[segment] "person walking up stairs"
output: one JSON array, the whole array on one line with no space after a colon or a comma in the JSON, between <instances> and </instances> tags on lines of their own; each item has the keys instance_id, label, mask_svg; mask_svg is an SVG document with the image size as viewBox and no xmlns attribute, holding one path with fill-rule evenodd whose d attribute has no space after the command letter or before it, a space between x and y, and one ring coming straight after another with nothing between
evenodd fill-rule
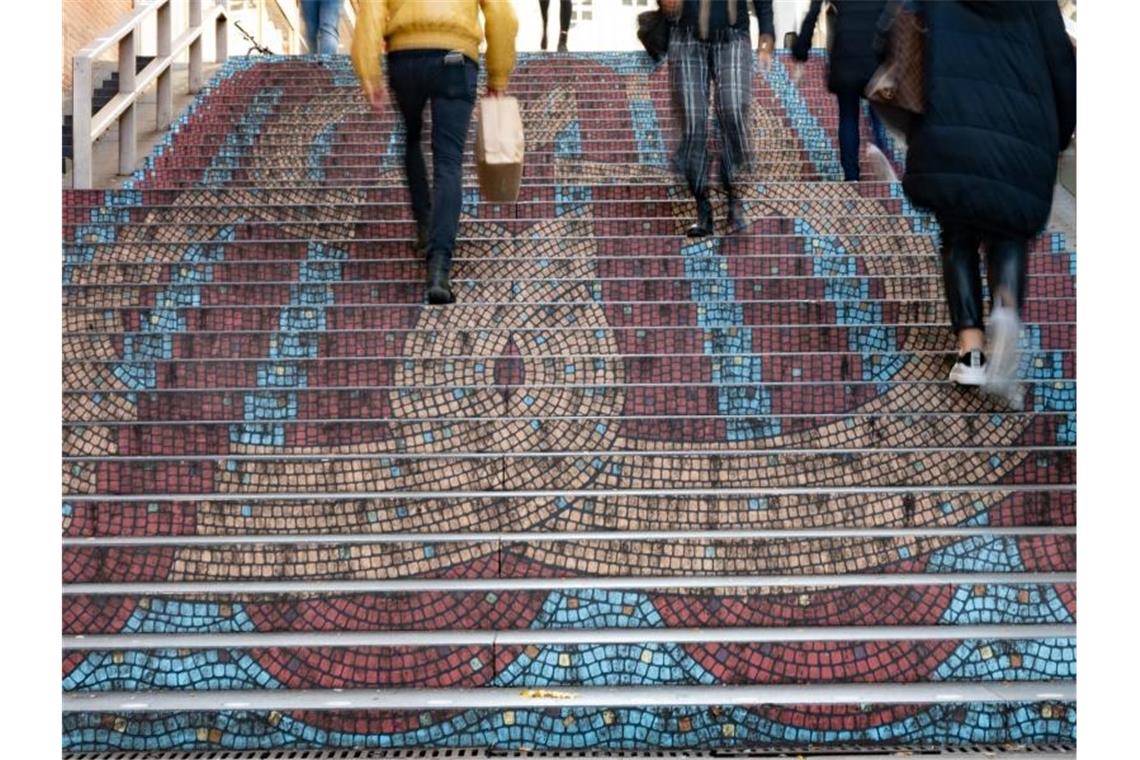
<instances>
[{"instance_id":1,"label":"person walking up stairs","mask_svg":"<svg viewBox=\"0 0 1140 760\"><path fill-rule=\"evenodd\" d=\"M387 72L395 103L406 128L405 168L416 227L416 251L426 256L428 275L427 296L430 304L453 304L450 273L462 201L462 158L476 98L479 50L486 29L487 95L493 97L503 95L515 65L515 43L518 21L510 0L455 0L446 4L399 0L365 0L361 5L351 56L365 94L377 112L385 108L386 90L380 63L381 42L387 51ZM420 141L424 108L430 101L432 112L433 183L430 188Z\"/></svg>"}]
</instances>

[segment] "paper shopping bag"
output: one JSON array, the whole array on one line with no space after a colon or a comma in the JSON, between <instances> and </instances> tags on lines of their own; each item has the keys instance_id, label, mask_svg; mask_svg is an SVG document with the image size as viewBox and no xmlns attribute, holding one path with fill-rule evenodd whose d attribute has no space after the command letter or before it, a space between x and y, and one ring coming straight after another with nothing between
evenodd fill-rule
<instances>
[{"instance_id":1,"label":"paper shopping bag","mask_svg":"<svg viewBox=\"0 0 1140 760\"><path fill-rule=\"evenodd\" d=\"M509 96L483 97L479 102L479 116L476 140L476 165L481 195L484 200L495 202L516 202L519 194L525 149L523 128L517 99Z\"/></svg>"}]
</instances>

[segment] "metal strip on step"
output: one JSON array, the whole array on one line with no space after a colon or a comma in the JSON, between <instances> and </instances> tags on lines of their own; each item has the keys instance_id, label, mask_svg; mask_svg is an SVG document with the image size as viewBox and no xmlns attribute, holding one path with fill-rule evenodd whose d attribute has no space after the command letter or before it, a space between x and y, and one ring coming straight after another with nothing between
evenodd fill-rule
<instances>
[{"instance_id":1,"label":"metal strip on step","mask_svg":"<svg viewBox=\"0 0 1140 760\"><path fill-rule=\"evenodd\" d=\"M818 495L848 496L855 495L957 494L1044 493L1076 490L1076 483L1054 484L954 484L911 486L795 486L738 488L664 488L533 490L463 490L381 491L238 493L233 492L166 494L67 494L61 500L70 503L145 503L169 501L201 502L296 501L356 500L395 500L488 499L503 498L552 499L561 496L568 498L605 498L669 496L697 498L702 496L725 497Z\"/></svg>"},{"instance_id":2,"label":"metal strip on step","mask_svg":"<svg viewBox=\"0 0 1140 760\"><path fill-rule=\"evenodd\" d=\"M895 626L858 626L769 628L753 627L725 628L684 628L531 629L498 631L386 631L190 633L148 634L76 635L63 637L63 651L163 649L200 649L388 647L412 647L598 645L657 643L733 643L756 644L763 643L1006 640L1019 641L1076 638L1076 626L1071 624L1051 624L995 625L975 624L971 625Z\"/></svg>"},{"instance_id":3,"label":"metal strip on step","mask_svg":"<svg viewBox=\"0 0 1140 760\"><path fill-rule=\"evenodd\" d=\"M977 682L740 686L678 686L550 688L523 689L490 687L481 689L445 688L403 689L158 691L138 692L68 692L63 695L63 712L148 712L243 710L424 710L535 708L767 705L910 704L1008 703L1050 701L1071 702L1077 698L1074 681L1042 682Z\"/></svg>"},{"instance_id":4,"label":"metal strip on step","mask_svg":"<svg viewBox=\"0 0 1140 760\"><path fill-rule=\"evenodd\" d=\"M274 426L325 426L363 424L390 424L394 425L500 423L543 421L679 421L752 419L800 419L841 421L849 419L901 420L909 422L922 419L981 420L991 419L996 415L1009 420L1026 422L1033 419L1066 418L1075 412L1050 410L1034 411L915 411L896 410L877 412L855 411L851 412L747 414L601 414L485 415L477 417L414 417L300 417L273 421ZM156 427L224 426L247 423L244 417L200 419L127 419L94 418L85 416L81 419L63 420L61 424L64 428L119 427L141 428Z\"/></svg>"},{"instance_id":5,"label":"metal strip on step","mask_svg":"<svg viewBox=\"0 0 1140 760\"><path fill-rule=\"evenodd\" d=\"M445 533L414 533L410 532L350 534L338 533L209 535L63 537L63 547L100 548L105 547L264 545L280 545L318 544L335 545L405 543L532 542L553 543L587 541L745 541L768 540L875 539L938 537L964 538L978 537L1076 536L1076 528L1072 526L1028 526L1020 527L840 528L625 531L493 532Z\"/></svg>"},{"instance_id":6,"label":"metal strip on step","mask_svg":"<svg viewBox=\"0 0 1140 760\"><path fill-rule=\"evenodd\" d=\"M63 595L119 596L128 595L161 596L201 594L210 595L393 593L539 591L597 589L641 590L650 589L793 588L834 587L881 587L967 585L1055 585L1076 583L1076 572L1010 572L1006 573L868 573L765 576L584 576L549 578L515 577L476 578L422 578L260 581L191 581L100 583L64 583Z\"/></svg>"},{"instance_id":7,"label":"metal strip on step","mask_svg":"<svg viewBox=\"0 0 1140 760\"><path fill-rule=\"evenodd\" d=\"M504 333L521 335L549 333L595 333L598 327L576 327L556 325L538 327L489 325L471 327L442 325L437 328L336 328L284 331L290 335L330 336L351 335L363 336L380 335L429 335L440 337L453 333L466 334L485 333L489 335ZM281 329L196 330L192 332L170 334L173 340L186 336L198 339L247 336L265 336L281 334ZM672 332L703 332L702 328L686 325L655 325L643 326L630 325L607 328L607 332L615 335L625 332L663 333ZM65 325L64 338L71 340L109 337L142 336L154 335L140 330L102 331L85 329L68 331ZM847 332L851 326L831 322L827 323L806 323L790 325L763 325L767 329L778 331L808 331L833 330ZM884 327L901 327L911 330L947 330L945 322L913 322L909 323L878 323ZM1027 323L1036 326L1076 327L1076 321L1045 321L1037 320ZM99 311L114 314L116 307L107 307ZM408 308L421 308L424 304L407 304Z\"/></svg>"},{"instance_id":8,"label":"metal strip on step","mask_svg":"<svg viewBox=\"0 0 1140 760\"><path fill-rule=\"evenodd\" d=\"M97 387L63 389L64 395L89 394L147 396L167 394L229 393L266 393L291 394L377 391L396 391L429 392L433 390L450 391L461 389L476 392L481 390L498 391L502 386L494 383L476 384L420 384L332 385L316 387L300 387L276 388L261 386L232 386L221 388L151 388L143 390L123 388ZM667 389L690 388L814 388L888 385L892 387L934 387L950 389L951 385L948 380L931 378L924 380L896 380L885 383L881 380L775 381L754 382L662 383L525 383L510 386L517 392L529 389L567 391L580 390L613 390L635 388L662 388ZM1059 383L1076 385L1074 378L1022 379L1021 384L1027 389Z\"/></svg>"},{"instance_id":9,"label":"metal strip on step","mask_svg":"<svg viewBox=\"0 0 1140 760\"><path fill-rule=\"evenodd\" d=\"M728 449L629 450L597 449L557 451L543 450L466 451L461 449L441 451L410 452L406 451L343 453L256 453L149 455L68 455L61 457L64 463L90 462L94 463L201 462L332 462L435 460L460 460L545 459L603 457L615 459L644 458L682 458L715 457L720 459L749 458L769 456L826 457L952 453L959 454L1071 453L1077 449L1074 445L1024 445L891 447Z\"/></svg>"},{"instance_id":10,"label":"metal strip on step","mask_svg":"<svg viewBox=\"0 0 1140 760\"><path fill-rule=\"evenodd\" d=\"M695 310L698 304L691 299L680 297L672 300L561 300L458 301L448 307L449 311L506 307L534 309L549 307L569 308L626 307L679 306ZM945 299L889 298L857 298L825 301L817 299L797 298L793 299L759 299L707 300L700 303L703 307L730 306L813 307L832 309L848 305L878 304L897 305L899 309L935 308L945 306ZM318 307L296 306L283 306L279 304L209 304L189 307L169 307L199 313L234 311L239 312L271 311L277 313L283 308L298 310ZM328 311L340 311L349 310L378 312L424 306L421 302L400 302L380 303L373 301L338 302L332 305L320 307ZM111 309L119 312L148 311L163 307L156 305L64 305L63 311L78 313ZM1026 308L1034 304L1076 303L1076 295L1059 297L1029 297L1025 299ZM319 288L334 287L327 283L319 283L314 286ZM747 326L756 327L762 325L738 325L738 329ZM547 291L558 285L553 281ZM910 323L898 323L903 327Z\"/></svg>"},{"instance_id":11,"label":"metal strip on step","mask_svg":"<svg viewBox=\"0 0 1140 760\"><path fill-rule=\"evenodd\" d=\"M893 351L781 351L686 353L629 354L537 353L529 355L534 361L581 360L598 360L614 362L643 359L680 360L701 360L791 357L804 359L816 357L857 358L864 360L886 357L905 357L947 359L951 354L946 351L928 350L897 350ZM411 361L423 364L471 361L490 363L499 360L517 360L520 356L495 353L481 354L449 354L412 357L404 355L330 355L273 360L275 365L296 366L385 362L404 363ZM212 366L262 364L267 360L263 357L246 356L224 357L204 356L200 357L190 356L155 359L91 358L63 358L63 365L101 366L106 365L161 365L165 366L196 365ZM1022 360L1055 355L1076 354L1075 349L1042 349L1020 352Z\"/></svg>"}]
</instances>

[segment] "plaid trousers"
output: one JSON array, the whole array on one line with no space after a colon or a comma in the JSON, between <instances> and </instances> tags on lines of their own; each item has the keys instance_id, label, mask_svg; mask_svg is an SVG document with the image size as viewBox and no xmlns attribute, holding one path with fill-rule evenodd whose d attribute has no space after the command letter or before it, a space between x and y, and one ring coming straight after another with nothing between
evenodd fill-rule
<instances>
[{"instance_id":1,"label":"plaid trousers","mask_svg":"<svg viewBox=\"0 0 1140 760\"><path fill-rule=\"evenodd\" d=\"M715 103L721 143L720 176L725 190L730 191L737 174L749 161L747 125L752 93L753 59L749 33L729 28L709 41L700 41L690 27L674 27L669 44L668 57L673 100L682 125L682 135L675 158L676 166L684 175L692 192L699 198L707 193L709 83L715 81Z\"/></svg>"}]
</instances>

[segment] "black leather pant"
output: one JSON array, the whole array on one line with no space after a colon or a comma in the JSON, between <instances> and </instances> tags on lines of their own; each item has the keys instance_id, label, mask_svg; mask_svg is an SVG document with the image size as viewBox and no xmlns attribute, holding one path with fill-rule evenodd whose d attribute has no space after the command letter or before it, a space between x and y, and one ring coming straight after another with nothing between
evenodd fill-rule
<instances>
[{"instance_id":1,"label":"black leather pant","mask_svg":"<svg viewBox=\"0 0 1140 760\"><path fill-rule=\"evenodd\" d=\"M987 278L991 301L1001 289L1008 292L1014 301L1019 313L1024 301L1027 266L1027 240L993 235L940 219L943 278L954 334L966 329L984 327L979 247L985 243Z\"/></svg>"}]
</instances>

